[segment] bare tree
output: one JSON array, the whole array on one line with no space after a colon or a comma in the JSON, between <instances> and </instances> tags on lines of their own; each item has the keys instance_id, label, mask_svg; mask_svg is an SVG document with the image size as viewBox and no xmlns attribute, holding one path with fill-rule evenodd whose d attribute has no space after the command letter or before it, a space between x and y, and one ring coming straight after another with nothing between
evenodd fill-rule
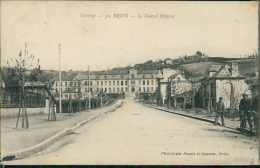
<instances>
[{"instance_id":1,"label":"bare tree","mask_svg":"<svg viewBox=\"0 0 260 168\"><path fill-rule=\"evenodd\" d=\"M11 83L18 87L22 86L21 96L22 98L22 128L29 128L29 123L27 114L26 109L26 97L25 84L29 82L29 83L33 81L37 80L37 76L40 72L39 58L38 61L37 59L36 65L33 65L35 60L35 56L31 54L30 56L28 53L27 48L27 44L26 42L23 58L22 55L22 51L20 51L18 59L15 59L11 58L11 62L7 61L8 69L9 73L11 70L12 74L12 76L16 79ZM20 108L16 125L16 129L17 127L21 108ZM26 120L26 127L24 124L24 120Z\"/></svg>"}]
</instances>

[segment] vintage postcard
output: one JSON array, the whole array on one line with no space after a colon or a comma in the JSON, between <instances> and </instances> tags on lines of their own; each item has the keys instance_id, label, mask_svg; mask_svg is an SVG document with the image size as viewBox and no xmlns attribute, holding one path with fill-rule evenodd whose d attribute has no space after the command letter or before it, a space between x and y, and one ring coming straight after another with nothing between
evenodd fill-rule
<instances>
[{"instance_id":1,"label":"vintage postcard","mask_svg":"<svg viewBox=\"0 0 260 168\"><path fill-rule=\"evenodd\" d=\"M78 1L1 1L1 8L1 144L1 162L5 165L259 165L259 142L258 55L258 2L182 2Z\"/></svg>"}]
</instances>

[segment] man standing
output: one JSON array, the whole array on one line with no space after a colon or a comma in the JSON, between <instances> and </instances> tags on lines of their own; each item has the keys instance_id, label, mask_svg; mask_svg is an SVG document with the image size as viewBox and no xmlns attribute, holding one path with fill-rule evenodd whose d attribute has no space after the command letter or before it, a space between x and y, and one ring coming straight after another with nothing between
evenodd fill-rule
<instances>
[{"instance_id":1,"label":"man standing","mask_svg":"<svg viewBox=\"0 0 260 168\"><path fill-rule=\"evenodd\" d=\"M218 123L218 117L221 116L221 123L224 127L225 124L224 123L224 115L225 107L223 101L222 102L223 98L221 97L219 97L219 100L216 105L216 112L215 125L219 124Z\"/></svg>"},{"instance_id":2,"label":"man standing","mask_svg":"<svg viewBox=\"0 0 260 168\"><path fill-rule=\"evenodd\" d=\"M252 132L252 127L251 112L251 103L249 99L248 100L248 96L247 94L243 94L243 100L242 98L239 105L239 109L242 113L242 118L241 122L240 127L244 133L244 129L246 125L246 121L247 119L250 127L250 132Z\"/></svg>"}]
</instances>

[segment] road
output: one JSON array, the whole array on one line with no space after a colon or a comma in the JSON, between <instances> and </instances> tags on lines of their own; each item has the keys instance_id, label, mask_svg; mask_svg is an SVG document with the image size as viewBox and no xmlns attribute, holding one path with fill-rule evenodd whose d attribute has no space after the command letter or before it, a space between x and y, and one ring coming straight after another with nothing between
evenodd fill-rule
<instances>
[{"instance_id":1,"label":"road","mask_svg":"<svg viewBox=\"0 0 260 168\"><path fill-rule=\"evenodd\" d=\"M115 111L101 116L84 125L71 134L66 136L51 146L39 153L24 159L5 162L3 164L14 164L18 165L31 164L56 164L66 165L71 164L84 165L91 164L106 165L110 164L137 165L141 164L180 165L207 165L230 164L234 165L253 164L257 164L258 160L258 141L254 138L243 135L236 131L209 123L168 113L154 109L148 108L132 100L125 100L123 106Z\"/></svg>"}]
</instances>

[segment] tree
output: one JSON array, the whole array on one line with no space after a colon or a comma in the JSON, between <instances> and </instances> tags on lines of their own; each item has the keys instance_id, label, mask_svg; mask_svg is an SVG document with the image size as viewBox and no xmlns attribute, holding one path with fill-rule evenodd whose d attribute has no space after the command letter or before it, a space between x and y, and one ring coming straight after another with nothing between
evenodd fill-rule
<instances>
[{"instance_id":1,"label":"tree","mask_svg":"<svg viewBox=\"0 0 260 168\"><path fill-rule=\"evenodd\" d=\"M200 59L201 61L202 55L202 54L199 50L198 52L197 50L196 55L199 61Z\"/></svg>"},{"instance_id":2,"label":"tree","mask_svg":"<svg viewBox=\"0 0 260 168\"><path fill-rule=\"evenodd\" d=\"M37 77L38 75L41 71L40 70L39 59L37 60L36 65L33 65L35 58L35 56L31 54L31 56L28 55L27 47L27 43L26 42L23 58L22 57L22 51L20 51L18 59L15 59L11 58L11 62L7 61L8 68L7 71L7 81L8 85L6 86L11 86L22 87L21 95L22 99L22 128L29 128L29 124L28 117L26 111L26 103L25 105L26 99L26 92L24 87L26 82L33 82L37 81ZM17 126L18 122L21 108L19 110L18 118L16 126L17 129ZM24 126L24 119L26 119L26 126Z\"/></svg>"}]
</instances>

